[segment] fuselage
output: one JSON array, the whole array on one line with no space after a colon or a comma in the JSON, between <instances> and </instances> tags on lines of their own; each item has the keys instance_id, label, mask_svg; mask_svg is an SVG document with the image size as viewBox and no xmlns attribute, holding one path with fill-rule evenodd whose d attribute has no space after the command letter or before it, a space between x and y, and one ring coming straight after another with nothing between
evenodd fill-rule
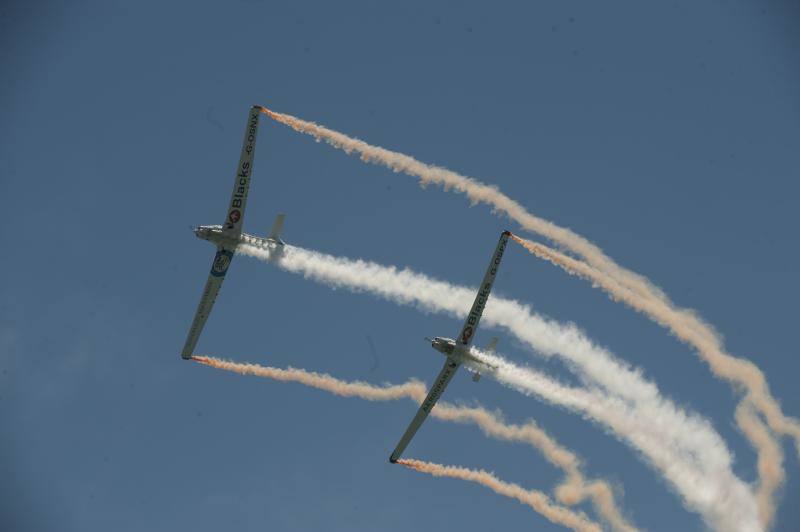
<instances>
[{"instance_id":1,"label":"fuselage","mask_svg":"<svg viewBox=\"0 0 800 532\"><path fill-rule=\"evenodd\" d=\"M457 345L454 339L436 336L431 341L431 346L445 356L453 358L475 372L487 372L493 369L490 365L476 357L470 346Z\"/></svg>"},{"instance_id":2,"label":"fuselage","mask_svg":"<svg viewBox=\"0 0 800 532\"><path fill-rule=\"evenodd\" d=\"M199 238L209 241L217 246L221 246L227 249L234 250L240 243L244 243L263 247L267 247L271 245L283 245L283 242L277 239L262 237L243 233L237 238L233 238L223 233L221 225L204 225L193 228L195 235Z\"/></svg>"}]
</instances>

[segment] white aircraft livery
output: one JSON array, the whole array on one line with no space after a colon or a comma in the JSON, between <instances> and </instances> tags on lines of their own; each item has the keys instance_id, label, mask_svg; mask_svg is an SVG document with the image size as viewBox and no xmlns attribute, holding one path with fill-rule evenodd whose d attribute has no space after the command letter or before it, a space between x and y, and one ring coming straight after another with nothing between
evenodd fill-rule
<instances>
[{"instance_id":1,"label":"white aircraft livery","mask_svg":"<svg viewBox=\"0 0 800 532\"><path fill-rule=\"evenodd\" d=\"M471 309L459 334L455 339L436 337L430 340L432 347L447 357L443 368L435 380L428 394L389 458L391 463L395 463L399 458L446 388L459 366L463 364L474 372L473 380L478 381L481 373L495 369L471 353L470 346L490 293L505 249L510 232L505 230L501 235ZM497 338L493 338L487 347L487 351L493 351L497 343Z\"/></svg>"},{"instance_id":2,"label":"white aircraft livery","mask_svg":"<svg viewBox=\"0 0 800 532\"><path fill-rule=\"evenodd\" d=\"M216 245L217 251L211 266L211 270L181 354L183 359L190 359L209 315L233 257L236 248L241 241L264 246L283 246L284 242L279 238L285 215L279 213L268 237L264 238L242 233L243 220L253 167L256 137L262 106L253 106L250 110L230 202L223 225L215 225L199 226L194 228L195 235Z\"/></svg>"}]
</instances>

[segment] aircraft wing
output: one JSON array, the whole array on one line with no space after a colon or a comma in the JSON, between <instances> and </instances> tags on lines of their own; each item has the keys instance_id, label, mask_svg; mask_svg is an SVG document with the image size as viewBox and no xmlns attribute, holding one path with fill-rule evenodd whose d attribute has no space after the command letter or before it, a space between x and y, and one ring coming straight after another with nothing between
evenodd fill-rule
<instances>
[{"instance_id":1,"label":"aircraft wing","mask_svg":"<svg viewBox=\"0 0 800 532\"><path fill-rule=\"evenodd\" d=\"M249 112L241 153L229 206L222 231L235 243L241 234L244 214L253 166L258 121L262 108L254 105ZM187 359L191 358L194 349L212 308L233 256L234 248L229 249L223 246L219 246L214 261L183 349L181 353L182 358Z\"/></svg>"},{"instance_id":2,"label":"aircraft wing","mask_svg":"<svg viewBox=\"0 0 800 532\"><path fill-rule=\"evenodd\" d=\"M238 238L242 231L243 220L253 166L258 120L262 108L258 106L253 106L250 111L243 141L241 153L229 206L223 226L223 233L234 238Z\"/></svg>"},{"instance_id":3,"label":"aircraft wing","mask_svg":"<svg viewBox=\"0 0 800 532\"><path fill-rule=\"evenodd\" d=\"M418 411L392 453L389 460L394 464L401 455L440 397L454 375L460 364L455 359L448 357L443 368L437 377L427 396L421 405Z\"/></svg>"},{"instance_id":4,"label":"aircraft wing","mask_svg":"<svg viewBox=\"0 0 800 532\"><path fill-rule=\"evenodd\" d=\"M181 355L183 359L189 359L192 355L203 328L206 322L224 279L233 256L233 251L220 247L215 256L210 273L203 292L183 349Z\"/></svg>"},{"instance_id":5,"label":"aircraft wing","mask_svg":"<svg viewBox=\"0 0 800 532\"><path fill-rule=\"evenodd\" d=\"M471 344L474 334L477 329L478 325L490 293L503 255L506 247L507 241L511 233L505 230L501 235L477 294L472 307L458 336L455 339L457 345L467 346Z\"/></svg>"}]
</instances>

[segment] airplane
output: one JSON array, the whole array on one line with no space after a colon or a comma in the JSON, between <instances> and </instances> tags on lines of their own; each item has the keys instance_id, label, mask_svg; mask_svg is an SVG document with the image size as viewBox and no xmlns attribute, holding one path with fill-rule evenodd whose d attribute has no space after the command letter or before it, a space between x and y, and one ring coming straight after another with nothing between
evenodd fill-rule
<instances>
[{"instance_id":1,"label":"airplane","mask_svg":"<svg viewBox=\"0 0 800 532\"><path fill-rule=\"evenodd\" d=\"M280 236L285 218L285 214L279 214L276 218L269 235L265 238L247 234L242 232L243 220L252 172L259 116L264 108L254 104L249 112L241 153L234 182L232 194L224 223L220 225L209 225L193 227L193 231L197 237L215 244L217 251L214 257L209 275L181 354L182 359L191 359L193 352L225 277L237 246L241 243L246 243L264 247L276 246L279 250L283 248L284 243Z\"/></svg>"},{"instance_id":2,"label":"airplane","mask_svg":"<svg viewBox=\"0 0 800 532\"><path fill-rule=\"evenodd\" d=\"M455 339L436 337L430 340L432 347L447 357L443 368L435 380L428 394L389 458L390 463L396 463L453 377L459 366L463 364L475 372L474 381L480 379L480 371L497 369L473 355L470 346L492 288L496 275L510 235L510 231L503 231L491 259L471 309L459 334ZM486 350L493 351L497 341L493 338Z\"/></svg>"}]
</instances>

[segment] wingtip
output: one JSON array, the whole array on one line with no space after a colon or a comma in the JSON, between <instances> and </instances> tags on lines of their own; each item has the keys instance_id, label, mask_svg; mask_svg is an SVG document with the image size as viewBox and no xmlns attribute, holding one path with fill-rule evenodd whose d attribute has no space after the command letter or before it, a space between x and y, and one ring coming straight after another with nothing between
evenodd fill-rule
<instances>
[{"instance_id":1,"label":"wingtip","mask_svg":"<svg viewBox=\"0 0 800 532\"><path fill-rule=\"evenodd\" d=\"M393 464L396 464L397 462L397 457L396 459L393 455L389 457L389 462Z\"/></svg>"}]
</instances>

